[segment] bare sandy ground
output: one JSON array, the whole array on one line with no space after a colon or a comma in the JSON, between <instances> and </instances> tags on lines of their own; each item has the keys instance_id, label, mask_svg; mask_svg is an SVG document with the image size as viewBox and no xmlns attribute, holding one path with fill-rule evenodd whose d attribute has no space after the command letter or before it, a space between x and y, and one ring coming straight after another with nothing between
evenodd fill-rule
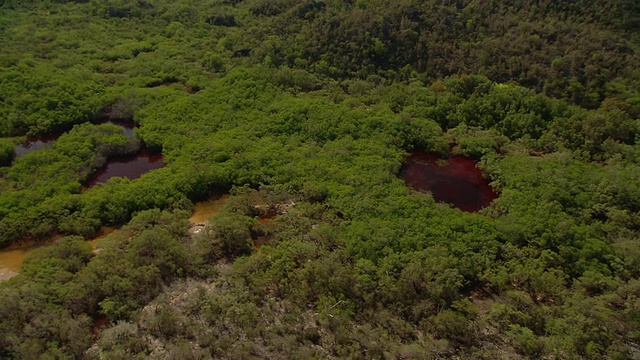
<instances>
[{"instance_id":1,"label":"bare sandy ground","mask_svg":"<svg viewBox=\"0 0 640 360\"><path fill-rule=\"evenodd\" d=\"M0 281L7 280L12 277L18 274L17 272L9 270L4 269L0 269Z\"/></svg>"}]
</instances>

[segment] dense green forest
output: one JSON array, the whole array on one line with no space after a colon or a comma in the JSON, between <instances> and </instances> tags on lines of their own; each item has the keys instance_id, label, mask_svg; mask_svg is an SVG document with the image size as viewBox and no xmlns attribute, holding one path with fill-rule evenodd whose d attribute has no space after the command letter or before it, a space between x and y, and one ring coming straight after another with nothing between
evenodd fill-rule
<instances>
[{"instance_id":1,"label":"dense green forest","mask_svg":"<svg viewBox=\"0 0 640 360\"><path fill-rule=\"evenodd\" d=\"M525 1L418 0L117 0L0 1L0 247L55 241L27 258L19 274L0 283L0 358L5 359L280 359L284 358L431 359L448 358L481 359L640 359L640 5L634 0ZM408 155L414 151L474 158L499 196L487 207L473 214L434 200L430 193L411 189L398 176ZM113 158L136 153L141 148L164 155L165 166L134 180L118 177L89 188L88 181ZM196 202L225 194L232 195L199 233L187 222ZM15 147L28 137L63 133L51 146L16 157ZM117 125L99 123L105 119L133 121L134 137L127 137ZM119 228L93 250L88 241L106 227Z\"/></svg>"}]
</instances>

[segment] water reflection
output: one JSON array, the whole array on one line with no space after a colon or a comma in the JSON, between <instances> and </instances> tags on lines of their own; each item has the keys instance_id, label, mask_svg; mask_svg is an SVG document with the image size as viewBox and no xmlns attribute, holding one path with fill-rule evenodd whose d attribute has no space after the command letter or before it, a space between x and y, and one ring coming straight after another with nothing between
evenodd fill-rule
<instances>
[{"instance_id":1,"label":"water reflection","mask_svg":"<svg viewBox=\"0 0 640 360\"><path fill-rule=\"evenodd\" d=\"M30 152L50 147L63 133L59 133L57 134L46 135L40 136L28 136L26 140L16 145L15 150L15 156L18 157L26 154Z\"/></svg>"}]
</instances>

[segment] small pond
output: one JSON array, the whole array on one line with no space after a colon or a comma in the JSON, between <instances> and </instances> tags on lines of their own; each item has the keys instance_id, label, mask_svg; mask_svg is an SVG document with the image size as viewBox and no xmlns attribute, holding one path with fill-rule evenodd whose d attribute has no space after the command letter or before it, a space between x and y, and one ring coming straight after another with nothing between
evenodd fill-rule
<instances>
[{"instance_id":1,"label":"small pond","mask_svg":"<svg viewBox=\"0 0 640 360\"><path fill-rule=\"evenodd\" d=\"M443 159L436 156L419 151L412 154L408 157L400 173L400 177L410 187L417 190L430 192L437 202L448 203L465 212L475 212L489 205L497 196L477 166L474 160L458 156Z\"/></svg>"},{"instance_id":2,"label":"small pond","mask_svg":"<svg viewBox=\"0 0 640 360\"><path fill-rule=\"evenodd\" d=\"M86 186L90 188L99 183L103 183L113 177L125 177L132 180L138 178L148 171L158 169L165 166L162 154L153 154L143 150L132 156L111 158L105 167L96 173L88 182Z\"/></svg>"}]
</instances>

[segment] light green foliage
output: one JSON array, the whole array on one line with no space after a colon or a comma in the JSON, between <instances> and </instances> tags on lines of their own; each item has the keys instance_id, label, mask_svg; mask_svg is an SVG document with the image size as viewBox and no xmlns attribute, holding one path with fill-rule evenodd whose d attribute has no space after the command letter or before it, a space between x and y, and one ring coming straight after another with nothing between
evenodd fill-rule
<instances>
[{"instance_id":1,"label":"light green foliage","mask_svg":"<svg viewBox=\"0 0 640 360\"><path fill-rule=\"evenodd\" d=\"M95 229L91 230L93 223L86 224L76 217L70 217L71 213L80 205L77 196L81 189L81 183L87 180L90 174L104 165L107 158L130 153L137 149L138 144L124 135L119 127L109 124L98 125L84 124L76 127L56 141L52 148L28 153L14 161L5 178L0 179L2 186L8 188L0 196L2 204L0 208L0 242L6 243L28 234L38 238L42 238L57 227L56 223L60 223L61 227L69 232L83 235L92 233ZM47 218L40 222L32 220L43 216Z\"/></svg>"},{"instance_id":2,"label":"light green foliage","mask_svg":"<svg viewBox=\"0 0 640 360\"><path fill-rule=\"evenodd\" d=\"M455 143L456 145L453 150L454 153L473 158L481 158L488 154L494 154L500 151L503 145L508 143L508 139L494 130L483 130L482 128L470 127L463 123L452 129L447 132L447 136L451 139L449 143Z\"/></svg>"}]
</instances>

